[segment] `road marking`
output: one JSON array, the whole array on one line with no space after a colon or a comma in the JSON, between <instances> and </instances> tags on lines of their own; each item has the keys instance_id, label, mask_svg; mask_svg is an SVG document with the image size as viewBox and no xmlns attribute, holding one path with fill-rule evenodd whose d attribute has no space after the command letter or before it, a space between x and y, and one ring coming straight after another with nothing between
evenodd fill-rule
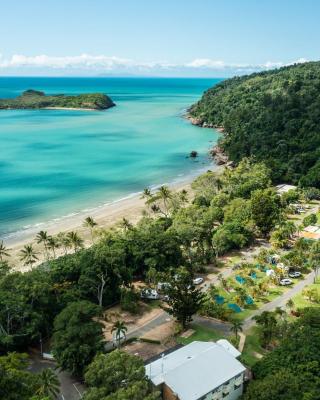
<instances>
[{"instance_id":1,"label":"road marking","mask_svg":"<svg viewBox=\"0 0 320 400\"><path fill-rule=\"evenodd\" d=\"M81 400L83 396L82 395L78 388L77 388L76 384L73 384L74 387L78 393L80 397Z\"/></svg>"}]
</instances>

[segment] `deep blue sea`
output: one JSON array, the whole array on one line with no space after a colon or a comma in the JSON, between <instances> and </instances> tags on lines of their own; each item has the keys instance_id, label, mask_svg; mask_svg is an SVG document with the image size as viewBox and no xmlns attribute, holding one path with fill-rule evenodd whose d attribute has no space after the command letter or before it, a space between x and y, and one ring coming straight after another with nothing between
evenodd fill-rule
<instances>
[{"instance_id":1,"label":"deep blue sea","mask_svg":"<svg viewBox=\"0 0 320 400\"><path fill-rule=\"evenodd\" d=\"M0 79L0 97L14 97L27 89L37 89L49 94L74 94L90 92L100 92L109 94L117 106L105 111L32 110L0 110L0 238L42 222L58 218L119 199L140 191L144 188L183 179L209 166L208 149L219 135L212 129L202 129L191 125L183 116L186 108L199 99L204 91L220 81L216 79L130 78L1 78ZM198 151L200 157L195 160L186 157L192 149Z\"/></svg>"}]
</instances>

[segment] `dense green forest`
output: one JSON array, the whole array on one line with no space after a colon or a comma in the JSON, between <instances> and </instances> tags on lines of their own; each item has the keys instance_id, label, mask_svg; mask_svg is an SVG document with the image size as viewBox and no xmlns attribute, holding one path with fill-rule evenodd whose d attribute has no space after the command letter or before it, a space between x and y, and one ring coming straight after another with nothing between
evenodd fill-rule
<instances>
[{"instance_id":1,"label":"dense green forest","mask_svg":"<svg viewBox=\"0 0 320 400\"><path fill-rule=\"evenodd\" d=\"M249 383L247 390L243 397L244 400L277 400L310 399L315 400L320 398L320 308L312 308L310 309L305 309L301 317L295 322L288 325L285 336L278 347L268 354L253 367L254 380Z\"/></svg>"},{"instance_id":2,"label":"dense green forest","mask_svg":"<svg viewBox=\"0 0 320 400\"><path fill-rule=\"evenodd\" d=\"M47 95L43 92L30 89L30 90L25 91L19 96L15 98L4 99L0 99L0 109L38 109L50 107L65 108L77 108L101 110L110 108L115 105L109 97L101 93L85 94L70 96L66 96L62 94L56 95Z\"/></svg>"},{"instance_id":3,"label":"dense green forest","mask_svg":"<svg viewBox=\"0 0 320 400\"><path fill-rule=\"evenodd\" d=\"M320 187L320 62L312 62L286 67L279 69L226 80L205 92L201 100L190 108L190 114L199 121L199 125L223 127L225 134L220 144L232 161L238 162L244 157L254 156L256 160L265 162L272 171L272 177L277 181L299 183L304 186Z\"/></svg>"}]
</instances>

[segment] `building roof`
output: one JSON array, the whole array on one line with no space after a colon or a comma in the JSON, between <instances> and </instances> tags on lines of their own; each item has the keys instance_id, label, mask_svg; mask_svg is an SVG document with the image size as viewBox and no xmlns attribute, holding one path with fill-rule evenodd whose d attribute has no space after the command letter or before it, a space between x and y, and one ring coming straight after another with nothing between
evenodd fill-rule
<instances>
[{"instance_id":1,"label":"building roof","mask_svg":"<svg viewBox=\"0 0 320 400\"><path fill-rule=\"evenodd\" d=\"M216 343L223 347L226 350L234 357L236 358L240 356L241 354L241 352L232 345L228 340L224 339L221 339L216 342Z\"/></svg>"},{"instance_id":2,"label":"building roof","mask_svg":"<svg viewBox=\"0 0 320 400\"><path fill-rule=\"evenodd\" d=\"M296 190L297 188L297 186L290 185L286 184L281 184L276 186L277 193L280 194L286 193L291 190Z\"/></svg>"},{"instance_id":3,"label":"building roof","mask_svg":"<svg viewBox=\"0 0 320 400\"><path fill-rule=\"evenodd\" d=\"M171 388L172 391L177 394L180 400L194 400L198 399L227 382L232 378L244 372L246 368L232 355L236 350L229 342L228 346L225 342L219 344L211 342L199 342L195 341L188 345L147 365L146 368L146 373L156 386L164 383Z\"/></svg>"},{"instance_id":4,"label":"building roof","mask_svg":"<svg viewBox=\"0 0 320 400\"><path fill-rule=\"evenodd\" d=\"M318 226L311 225L306 227L305 227L303 231L301 233L300 231L300 236L306 238L306 239L319 240L320 238L320 227Z\"/></svg>"}]
</instances>

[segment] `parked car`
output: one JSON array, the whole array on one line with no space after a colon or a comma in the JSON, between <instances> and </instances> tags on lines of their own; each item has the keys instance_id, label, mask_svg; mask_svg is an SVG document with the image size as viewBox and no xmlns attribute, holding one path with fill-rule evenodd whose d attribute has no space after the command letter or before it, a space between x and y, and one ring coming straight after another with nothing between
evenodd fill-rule
<instances>
[{"instance_id":1,"label":"parked car","mask_svg":"<svg viewBox=\"0 0 320 400\"><path fill-rule=\"evenodd\" d=\"M152 300L156 300L160 298L160 296L158 292L154 289L148 288L141 290L141 298L146 299Z\"/></svg>"},{"instance_id":2,"label":"parked car","mask_svg":"<svg viewBox=\"0 0 320 400\"><path fill-rule=\"evenodd\" d=\"M202 277L198 277L198 278L193 279L193 283L194 285L198 285L204 282L204 279Z\"/></svg>"},{"instance_id":3,"label":"parked car","mask_svg":"<svg viewBox=\"0 0 320 400\"><path fill-rule=\"evenodd\" d=\"M279 283L280 283L280 285L284 286L291 285L293 283L291 279L287 278L283 278L285 279L281 279Z\"/></svg>"},{"instance_id":4,"label":"parked car","mask_svg":"<svg viewBox=\"0 0 320 400\"><path fill-rule=\"evenodd\" d=\"M158 282L157 286L157 290L161 292L161 291L165 291L167 289L171 286L170 283L166 282Z\"/></svg>"},{"instance_id":5,"label":"parked car","mask_svg":"<svg viewBox=\"0 0 320 400\"><path fill-rule=\"evenodd\" d=\"M288 274L290 278L297 278L301 276L301 273L298 271L290 271L292 272L288 272L290 273Z\"/></svg>"}]
</instances>

